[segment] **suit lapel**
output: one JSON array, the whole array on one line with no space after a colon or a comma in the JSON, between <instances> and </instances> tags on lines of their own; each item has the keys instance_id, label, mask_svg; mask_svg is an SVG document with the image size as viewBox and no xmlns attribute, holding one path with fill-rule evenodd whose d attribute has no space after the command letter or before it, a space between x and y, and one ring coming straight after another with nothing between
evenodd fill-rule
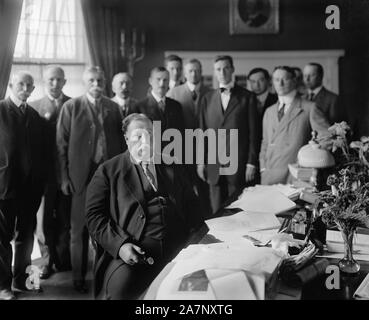
<instances>
[{"instance_id":1,"label":"suit lapel","mask_svg":"<svg viewBox=\"0 0 369 320\"><path fill-rule=\"evenodd\" d=\"M232 112L239 103L237 92L237 87L234 87L231 93L231 96L227 107L224 113L224 120L226 119L228 115Z\"/></svg>"},{"instance_id":2,"label":"suit lapel","mask_svg":"<svg viewBox=\"0 0 369 320\"><path fill-rule=\"evenodd\" d=\"M145 208L145 200L143 191L139 176L138 175L136 170L130 157L130 153L127 151L123 156L123 168L127 168L123 177L124 182L127 186L133 196L140 204L142 208Z\"/></svg>"},{"instance_id":3,"label":"suit lapel","mask_svg":"<svg viewBox=\"0 0 369 320\"><path fill-rule=\"evenodd\" d=\"M285 115L283 117L279 123L275 132L275 136L279 134L284 129L288 126L290 122L294 120L302 111L301 104L301 98L300 98L296 96L293 101L289 109ZM278 106L279 108L279 103Z\"/></svg>"}]
</instances>

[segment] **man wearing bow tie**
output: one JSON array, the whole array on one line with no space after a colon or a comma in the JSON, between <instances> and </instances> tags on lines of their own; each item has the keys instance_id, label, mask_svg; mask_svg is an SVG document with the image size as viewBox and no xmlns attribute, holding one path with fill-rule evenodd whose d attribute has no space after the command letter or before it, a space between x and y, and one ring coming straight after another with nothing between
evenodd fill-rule
<instances>
[{"instance_id":1,"label":"man wearing bow tie","mask_svg":"<svg viewBox=\"0 0 369 320\"><path fill-rule=\"evenodd\" d=\"M88 184L97 167L103 162L124 151L124 143L121 133L121 118L118 105L103 95L105 84L105 74L99 67L90 67L85 70L83 78L86 89L86 94L68 101L63 105L57 124L57 139L58 155L61 171L62 190L65 195L72 195L71 214L71 258L73 274L74 286L77 291L86 292L85 277L87 271L88 253L88 234L85 224L84 214L86 190Z\"/></svg>"},{"instance_id":2,"label":"man wearing bow tie","mask_svg":"<svg viewBox=\"0 0 369 320\"><path fill-rule=\"evenodd\" d=\"M123 121L123 133L127 142L128 150L101 165L96 172L88 187L86 205L87 225L91 236L97 243L97 251L94 270L95 282L95 297L102 299L137 299L161 270L183 247L192 229L200 226L202 221L197 199L190 186L182 166L155 163L155 158L153 152L153 126L151 121L146 115L134 113L126 117Z\"/></svg>"},{"instance_id":3,"label":"man wearing bow tie","mask_svg":"<svg viewBox=\"0 0 369 320\"><path fill-rule=\"evenodd\" d=\"M138 102L132 109L132 113L143 113L154 121L161 121L161 127L162 131L171 128L177 129L183 132L184 128L184 118L181 104L175 100L166 96L169 89L169 72L163 67L156 67L151 70L149 82L151 89L146 98Z\"/></svg>"},{"instance_id":4,"label":"man wearing bow tie","mask_svg":"<svg viewBox=\"0 0 369 320\"><path fill-rule=\"evenodd\" d=\"M44 73L44 80L46 95L42 98L33 102L32 105L46 121L48 145L47 151L49 155L48 172L47 184L45 190L43 201L38 214L38 222L37 235L43 262L41 268L40 279L47 279L53 272L53 264L59 272L71 269L70 256L70 195L64 195L61 190L60 168L57 164L56 129L57 120L63 104L70 99L62 90L66 82L64 70L58 66L52 65L47 67Z\"/></svg>"},{"instance_id":5,"label":"man wearing bow tie","mask_svg":"<svg viewBox=\"0 0 369 320\"><path fill-rule=\"evenodd\" d=\"M219 84L220 88L209 92L202 98L200 113L200 126L203 130L212 129L216 130L221 129L225 129L227 134L227 139L223 145L218 146L217 155L225 153L229 155L230 145L236 145L238 149L238 156L231 161L237 162L238 168L235 174L229 175L219 175L221 165L218 158L215 164L208 163L198 165L198 173L201 179L208 182L210 186L210 196L213 212L217 211L228 197L237 191L242 190L245 186L253 183L255 178L258 154L259 150L261 125L257 115L256 105L257 103L255 94L234 84L233 78L234 68L232 56L219 56L215 58L214 67L214 72ZM229 134L231 129L236 129L238 133L237 141L231 141L231 135Z\"/></svg>"},{"instance_id":6,"label":"man wearing bow tie","mask_svg":"<svg viewBox=\"0 0 369 320\"><path fill-rule=\"evenodd\" d=\"M129 114L132 108L137 102L136 98L131 97L132 89L133 85L132 78L128 73L124 72L123 73L119 73L114 76L112 82L112 89L115 95L111 100L115 102L119 105L122 118L123 119Z\"/></svg>"},{"instance_id":7,"label":"man wearing bow tie","mask_svg":"<svg viewBox=\"0 0 369 320\"><path fill-rule=\"evenodd\" d=\"M0 299L8 300L16 298L11 290L11 284L14 291L26 291L25 282L27 278L26 269L31 263L31 258L36 220L36 214L39 207L44 189L46 174L46 163L47 159L45 134L45 122L33 108L27 104L27 100L34 89L34 81L32 75L27 72L21 71L12 75L10 83L10 97L0 102ZM14 238L15 242L14 261L14 271L12 274L12 248L9 242Z\"/></svg>"}]
</instances>

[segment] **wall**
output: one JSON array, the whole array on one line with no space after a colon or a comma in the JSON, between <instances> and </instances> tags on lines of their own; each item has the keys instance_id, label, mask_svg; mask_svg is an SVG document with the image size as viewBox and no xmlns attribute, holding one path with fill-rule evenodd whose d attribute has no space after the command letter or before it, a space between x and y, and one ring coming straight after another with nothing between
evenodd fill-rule
<instances>
[{"instance_id":1,"label":"wall","mask_svg":"<svg viewBox=\"0 0 369 320\"><path fill-rule=\"evenodd\" d=\"M321 50L344 49L346 53L345 57L341 59L339 68L340 78L340 92L350 116L350 123L354 124L357 129L358 134L369 134L369 111L369 99L368 95L369 79L369 71L362 72L369 69L369 52L368 48L369 26L369 0L280 0L280 30L278 34L262 35L229 35L229 0L118 0L110 0L109 5L117 7L122 16L122 23L126 28L132 26L146 29L147 36L146 55L143 61L136 64L134 78L135 84L134 95L139 98L143 97L147 91L147 80L149 71L153 66L162 65L165 51L248 51ZM325 29L326 7L334 3L341 8L341 30L330 30Z\"/></svg>"}]
</instances>

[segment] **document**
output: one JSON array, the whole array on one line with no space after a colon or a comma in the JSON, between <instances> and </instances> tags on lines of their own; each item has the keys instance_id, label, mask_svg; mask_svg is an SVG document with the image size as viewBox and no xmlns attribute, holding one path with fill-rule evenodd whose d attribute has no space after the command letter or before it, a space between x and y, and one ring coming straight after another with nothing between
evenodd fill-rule
<instances>
[{"instance_id":1,"label":"document","mask_svg":"<svg viewBox=\"0 0 369 320\"><path fill-rule=\"evenodd\" d=\"M261 213L276 214L290 210L296 207L296 203L292 201L286 196L280 192L274 189L266 190L258 188L252 189L248 188L246 192L243 192L239 199L234 202L227 207L229 209L235 208L239 208L244 211L250 213Z\"/></svg>"}]
</instances>

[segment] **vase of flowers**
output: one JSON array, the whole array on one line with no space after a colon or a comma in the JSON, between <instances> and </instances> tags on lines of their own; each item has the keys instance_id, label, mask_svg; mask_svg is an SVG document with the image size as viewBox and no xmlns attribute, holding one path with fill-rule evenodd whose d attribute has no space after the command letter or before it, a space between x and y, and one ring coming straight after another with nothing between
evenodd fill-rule
<instances>
[{"instance_id":1,"label":"vase of flowers","mask_svg":"<svg viewBox=\"0 0 369 320\"><path fill-rule=\"evenodd\" d=\"M355 232L358 227L369 227L369 137L362 137L360 141L354 141L349 144L347 140L347 136L350 132L350 127L344 122L334 124L329 130L329 135L321 142L323 146L331 151L335 155L337 165L334 173L329 176L327 180L327 184L331 189L318 193L319 199L316 203L317 211L321 217L323 222L329 227L337 227L341 232L344 244L344 257L339 263L340 270L347 273L355 273L359 271L360 265L354 260L353 253L353 240Z\"/></svg>"}]
</instances>

